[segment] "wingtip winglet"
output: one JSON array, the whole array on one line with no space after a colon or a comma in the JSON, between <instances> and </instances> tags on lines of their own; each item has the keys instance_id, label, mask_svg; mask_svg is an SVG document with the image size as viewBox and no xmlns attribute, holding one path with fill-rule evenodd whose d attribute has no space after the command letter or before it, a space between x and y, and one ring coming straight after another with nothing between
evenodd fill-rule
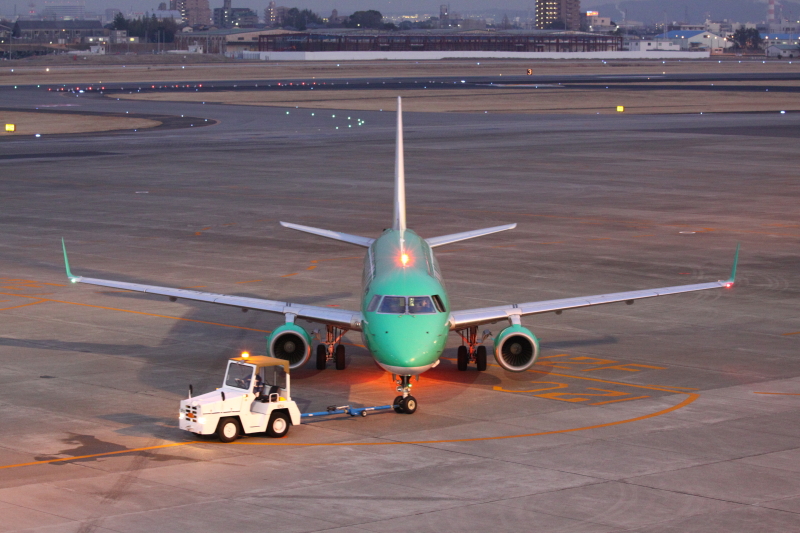
<instances>
[{"instance_id":1,"label":"wingtip winglet","mask_svg":"<svg viewBox=\"0 0 800 533\"><path fill-rule=\"evenodd\" d=\"M64 258L66 274L69 279L74 282L79 278L71 273L71 272L67 254L64 238L62 236L62 247Z\"/></svg>"},{"instance_id":2,"label":"wingtip winglet","mask_svg":"<svg viewBox=\"0 0 800 533\"><path fill-rule=\"evenodd\" d=\"M737 243L737 246L735 254L731 273L730 278L726 282L732 285L735 281L736 274L739 256L740 247L740 243Z\"/></svg>"}]
</instances>

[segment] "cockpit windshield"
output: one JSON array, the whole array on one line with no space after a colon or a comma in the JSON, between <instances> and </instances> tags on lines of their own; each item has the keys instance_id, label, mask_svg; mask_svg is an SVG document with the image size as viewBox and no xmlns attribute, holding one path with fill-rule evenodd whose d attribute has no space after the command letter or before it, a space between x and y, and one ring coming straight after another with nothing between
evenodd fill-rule
<instances>
[{"instance_id":1,"label":"cockpit windshield","mask_svg":"<svg viewBox=\"0 0 800 533\"><path fill-rule=\"evenodd\" d=\"M434 314L438 312L444 312L443 306L435 305L433 299L428 296L413 296L409 297L397 296L384 296L379 305L377 300L381 296L375 296L368 307L366 311L376 311L385 314ZM437 296L432 297L437 299Z\"/></svg>"},{"instance_id":2,"label":"cockpit windshield","mask_svg":"<svg viewBox=\"0 0 800 533\"><path fill-rule=\"evenodd\" d=\"M385 296L381 304L379 310L380 313L393 314L404 314L406 310L406 301L405 297L397 296Z\"/></svg>"},{"instance_id":3,"label":"cockpit windshield","mask_svg":"<svg viewBox=\"0 0 800 533\"><path fill-rule=\"evenodd\" d=\"M228 369L225 382L225 386L242 389L249 390L254 371L254 367L252 366L235 362L229 362Z\"/></svg>"},{"instance_id":4,"label":"cockpit windshield","mask_svg":"<svg viewBox=\"0 0 800 533\"><path fill-rule=\"evenodd\" d=\"M431 298L427 296L421 296L417 297L408 297L408 312L411 314L432 314L437 312L433 305Z\"/></svg>"}]
</instances>

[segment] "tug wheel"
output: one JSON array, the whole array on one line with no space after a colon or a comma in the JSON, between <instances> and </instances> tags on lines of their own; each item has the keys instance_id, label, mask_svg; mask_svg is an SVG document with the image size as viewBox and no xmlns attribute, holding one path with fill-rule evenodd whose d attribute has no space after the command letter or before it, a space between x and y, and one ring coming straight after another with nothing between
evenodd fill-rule
<instances>
[{"instance_id":1,"label":"tug wheel","mask_svg":"<svg viewBox=\"0 0 800 533\"><path fill-rule=\"evenodd\" d=\"M316 361L316 370L325 370L327 361L327 354L326 347L324 344L320 344L317 346Z\"/></svg>"},{"instance_id":2,"label":"tug wheel","mask_svg":"<svg viewBox=\"0 0 800 533\"><path fill-rule=\"evenodd\" d=\"M459 346L457 352L457 367L459 371L466 371L468 366L469 358L467 348L466 346Z\"/></svg>"},{"instance_id":3,"label":"tug wheel","mask_svg":"<svg viewBox=\"0 0 800 533\"><path fill-rule=\"evenodd\" d=\"M487 350L485 346L478 346L476 353L476 365L478 371L485 371L487 368Z\"/></svg>"},{"instance_id":4,"label":"tug wheel","mask_svg":"<svg viewBox=\"0 0 800 533\"><path fill-rule=\"evenodd\" d=\"M288 433L290 425L289 419L285 412L279 411L274 411L271 416L267 428L267 435L273 438L279 438L283 437Z\"/></svg>"},{"instance_id":5,"label":"tug wheel","mask_svg":"<svg viewBox=\"0 0 800 533\"><path fill-rule=\"evenodd\" d=\"M235 441L239 435L239 426L235 418L225 418L220 423L217 431L219 440L224 443L229 443Z\"/></svg>"},{"instance_id":6,"label":"tug wheel","mask_svg":"<svg viewBox=\"0 0 800 533\"><path fill-rule=\"evenodd\" d=\"M338 370L345 370L345 349L344 345L340 344L335 347L335 368Z\"/></svg>"}]
</instances>

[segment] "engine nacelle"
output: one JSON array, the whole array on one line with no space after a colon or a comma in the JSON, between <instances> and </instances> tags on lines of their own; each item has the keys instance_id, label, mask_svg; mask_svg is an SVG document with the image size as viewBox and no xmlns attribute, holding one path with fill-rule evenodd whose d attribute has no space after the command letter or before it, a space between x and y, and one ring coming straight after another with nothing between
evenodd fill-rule
<instances>
[{"instance_id":1,"label":"engine nacelle","mask_svg":"<svg viewBox=\"0 0 800 533\"><path fill-rule=\"evenodd\" d=\"M270 356L289 361L291 369L302 367L310 358L312 342L310 336L305 329L294 324L288 323L275 329L269 336L267 342L267 351Z\"/></svg>"},{"instance_id":2,"label":"engine nacelle","mask_svg":"<svg viewBox=\"0 0 800 533\"><path fill-rule=\"evenodd\" d=\"M496 337L494 341L494 355L498 364L507 371L520 372L527 370L535 363L539 353L539 342L536 336L528 329L520 325L512 325L502 330Z\"/></svg>"}]
</instances>

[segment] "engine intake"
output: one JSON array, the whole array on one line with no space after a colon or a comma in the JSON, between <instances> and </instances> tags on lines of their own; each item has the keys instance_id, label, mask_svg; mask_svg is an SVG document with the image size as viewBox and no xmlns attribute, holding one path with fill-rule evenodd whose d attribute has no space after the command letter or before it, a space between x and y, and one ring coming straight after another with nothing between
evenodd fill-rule
<instances>
[{"instance_id":1,"label":"engine intake","mask_svg":"<svg viewBox=\"0 0 800 533\"><path fill-rule=\"evenodd\" d=\"M311 354L311 347L312 343L309 334L301 327L294 324L284 324L273 331L268 338L267 343L268 354L276 358L288 361L291 369L299 368L307 362Z\"/></svg>"},{"instance_id":2,"label":"engine intake","mask_svg":"<svg viewBox=\"0 0 800 533\"><path fill-rule=\"evenodd\" d=\"M519 325L512 325L502 330L495 339L494 346L494 353L497 363L506 370L513 372L522 372L532 367L539 355L539 342L536 336L528 329Z\"/></svg>"}]
</instances>

